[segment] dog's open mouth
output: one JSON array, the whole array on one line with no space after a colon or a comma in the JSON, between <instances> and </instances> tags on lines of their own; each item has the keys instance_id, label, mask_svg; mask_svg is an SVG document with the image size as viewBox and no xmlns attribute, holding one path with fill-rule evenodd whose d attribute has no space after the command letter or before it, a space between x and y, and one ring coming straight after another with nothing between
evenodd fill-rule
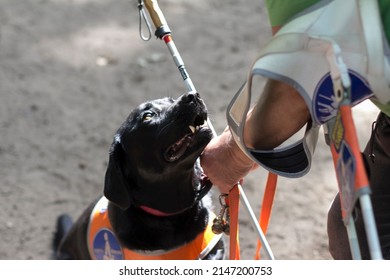
<instances>
[{"instance_id":1,"label":"dog's open mouth","mask_svg":"<svg viewBox=\"0 0 390 280\"><path fill-rule=\"evenodd\" d=\"M164 156L167 161L172 162L176 161L182 157L184 155L188 148L191 144L192 143L195 136L202 128L207 127L207 123L205 122L205 118L199 115L197 115L193 123L188 126L188 132L166 150Z\"/></svg>"}]
</instances>

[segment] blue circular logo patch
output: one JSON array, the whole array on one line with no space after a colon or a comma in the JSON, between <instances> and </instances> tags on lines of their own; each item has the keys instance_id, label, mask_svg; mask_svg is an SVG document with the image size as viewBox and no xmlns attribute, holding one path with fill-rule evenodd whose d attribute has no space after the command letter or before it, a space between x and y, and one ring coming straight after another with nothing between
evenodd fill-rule
<instances>
[{"instance_id":1,"label":"blue circular logo patch","mask_svg":"<svg viewBox=\"0 0 390 280\"><path fill-rule=\"evenodd\" d=\"M316 88L314 92L313 101L313 111L316 122L321 124L325 123L331 119L336 116L338 105L336 98L334 94L332 79L329 72L321 79ZM355 72L349 69L348 72L350 77L351 83L351 102L353 106L368 98L372 96L372 92L369 86L367 81L362 76Z\"/></svg>"},{"instance_id":2,"label":"blue circular logo patch","mask_svg":"<svg viewBox=\"0 0 390 280\"><path fill-rule=\"evenodd\" d=\"M93 242L93 250L96 260L123 260L123 253L120 245L117 239L111 230L107 229L108 228L104 228L100 230L95 236Z\"/></svg>"}]
</instances>

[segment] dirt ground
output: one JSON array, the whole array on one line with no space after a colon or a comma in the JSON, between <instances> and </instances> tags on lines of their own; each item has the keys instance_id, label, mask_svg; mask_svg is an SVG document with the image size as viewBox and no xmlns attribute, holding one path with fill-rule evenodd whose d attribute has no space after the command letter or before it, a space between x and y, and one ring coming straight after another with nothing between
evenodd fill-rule
<instances>
[{"instance_id":1,"label":"dirt ground","mask_svg":"<svg viewBox=\"0 0 390 280\"><path fill-rule=\"evenodd\" d=\"M104 176L108 158L108 150L114 133L132 108L144 101L169 95L175 98L186 91L180 76L164 44L156 38L144 43L139 37L137 0L116 0L0 0L0 206L0 259L51 259L51 242L57 216L65 211L76 218L91 200L102 193ZM225 112L228 102L244 81L251 62L271 35L263 2L227 0L210 1L160 0L160 6L173 32L173 37L195 85L208 106L211 120L217 132L221 132L226 125ZM337 189L330 153L321 134L309 175L296 179L280 178L267 237L276 259L331 259L327 249L326 220L327 209ZM248 176L243 187L256 214L260 207L267 171L261 169ZM253 259L256 243L256 238L245 211L240 211L241 254L243 259ZM377 112L369 102L355 108L356 122L362 145L366 143L370 133L370 126Z\"/></svg>"}]
</instances>

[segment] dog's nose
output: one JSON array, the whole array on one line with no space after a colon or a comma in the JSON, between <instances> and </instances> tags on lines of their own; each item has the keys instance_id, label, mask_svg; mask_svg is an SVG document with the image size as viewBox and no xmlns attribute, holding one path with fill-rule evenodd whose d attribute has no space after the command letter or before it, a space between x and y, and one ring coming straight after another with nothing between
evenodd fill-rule
<instances>
[{"instance_id":1,"label":"dog's nose","mask_svg":"<svg viewBox=\"0 0 390 280\"><path fill-rule=\"evenodd\" d=\"M188 93L183 95L182 98L182 102L187 103L193 102L197 101L201 99L200 94L196 92L190 92Z\"/></svg>"}]
</instances>

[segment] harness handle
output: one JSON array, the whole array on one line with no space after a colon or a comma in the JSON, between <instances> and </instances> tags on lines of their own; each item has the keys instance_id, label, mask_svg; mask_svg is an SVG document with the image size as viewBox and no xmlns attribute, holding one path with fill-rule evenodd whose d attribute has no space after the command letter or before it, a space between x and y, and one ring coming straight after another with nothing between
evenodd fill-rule
<instances>
[{"instance_id":1,"label":"harness handle","mask_svg":"<svg viewBox=\"0 0 390 280\"><path fill-rule=\"evenodd\" d=\"M260 259L260 249L263 244L265 252L270 260L275 260L274 256L270 246L265 236L265 233L268 227L277 183L278 176L275 174L270 172L268 176L266 187L264 194L260 217L258 223L244 191L239 183L234 186L230 191L226 199L226 203L228 208L230 219L229 223L230 227L230 260L236 260L240 259L239 234L238 215L239 217L239 206L241 201L249 216L253 226L259 237L258 244L256 252L255 259Z\"/></svg>"},{"instance_id":2,"label":"harness handle","mask_svg":"<svg viewBox=\"0 0 390 280\"><path fill-rule=\"evenodd\" d=\"M229 213L230 219L230 246L229 251L230 260L240 260L239 232L239 226L238 222L240 195L240 190L237 183L230 191L225 201L228 206Z\"/></svg>"},{"instance_id":3,"label":"harness handle","mask_svg":"<svg viewBox=\"0 0 390 280\"><path fill-rule=\"evenodd\" d=\"M272 208L275 194L276 190L278 175L277 175L273 173L269 172L267 181L265 189L261 208L260 212L259 223L264 235L266 235L271 215ZM257 260L261 259L260 258L260 251L262 244L259 239L258 241L255 258Z\"/></svg>"}]
</instances>

